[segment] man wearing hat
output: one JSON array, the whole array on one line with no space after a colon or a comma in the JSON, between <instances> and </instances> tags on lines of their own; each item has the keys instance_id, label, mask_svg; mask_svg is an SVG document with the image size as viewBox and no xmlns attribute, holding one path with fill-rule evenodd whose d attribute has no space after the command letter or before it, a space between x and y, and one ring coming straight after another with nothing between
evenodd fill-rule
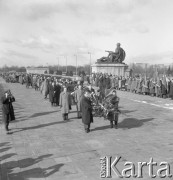
<instances>
[{"instance_id":1,"label":"man wearing hat","mask_svg":"<svg viewBox=\"0 0 173 180\"><path fill-rule=\"evenodd\" d=\"M13 107L12 102L16 101L15 100L14 96L11 94L10 90L8 90L4 92L4 94L1 99L2 105L2 109L3 119L5 127L5 129L7 133L8 134L9 134L9 130L8 125L9 127L9 122L15 120L14 110Z\"/></svg>"},{"instance_id":2,"label":"man wearing hat","mask_svg":"<svg viewBox=\"0 0 173 180\"><path fill-rule=\"evenodd\" d=\"M87 89L84 94L81 98L80 104L81 108L82 116L82 121L84 125L85 132L88 133L90 132L90 125L93 121L92 108L90 97L91 95L90 96L90 91Z\"/></svg>"}]
</instances>

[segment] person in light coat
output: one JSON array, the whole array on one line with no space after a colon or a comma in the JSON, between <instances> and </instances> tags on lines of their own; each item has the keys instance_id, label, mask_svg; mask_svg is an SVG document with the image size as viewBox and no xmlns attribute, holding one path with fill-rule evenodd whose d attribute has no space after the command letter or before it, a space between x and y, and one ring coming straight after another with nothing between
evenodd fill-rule
<instances>
[{"instance_id":1,"label":"person in light coat","mask_svg":"<svg viewBox=\"0 0 173 180\"><path fill-rule=\"evenodd\" d=\"M64 120L68 120L68 114L70 109L69 108L71 105L70 95L68 91L67 93L67 87L64 87L64 89L62 93L61 91L60 98L60 102L59 100L62 115L63 119Z\"/></svg>"},{"instance_id":2,"label":"person in light coat","mask_svg":"<svg viewBox=\"0 0 173 180\"><path fill-rule=\"evenodd\" d=\"M78 89L76 89L74 93L76 106L77 110L77 117L80 118L82 117L81 112L81 110L80 101L83 94L82 86L80 85L79 84Z\"/></svg>"}]
</instances>

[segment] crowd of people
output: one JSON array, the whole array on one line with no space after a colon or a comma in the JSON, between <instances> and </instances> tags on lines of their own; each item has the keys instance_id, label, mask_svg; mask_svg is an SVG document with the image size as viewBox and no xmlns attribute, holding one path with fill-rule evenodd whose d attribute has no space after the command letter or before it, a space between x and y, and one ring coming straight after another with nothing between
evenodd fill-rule
<instances>
[{"instance_id":1,"label":"crowd of people","mask_svg":"<svg viewBox=\"0 0 173 180\"><path fill-rule=\"evenodd\" d=\"M107 90L113 87L118 90L122 90L132 92L130 93L135 93L140 94L153 96L163 98L169 98L173 99L173 78L167 77L165 75L162 77L161 78L158 76L154 78L148 78L139 76L131 77L119 77L114 75L101 73L93 73L92 76L91 81L94 86L99 87L101 93L101 97L102 95L104 97Z\"/></svg>"},{"instance_id":2,"label":"crowd of people","mask_svg":"<svg viewBox=\"0 0 173 180\"><path fill-rule=\"evenodd\" d=\"M63 120L67 120L69 119L68 115L74 104L77 110L77 118L81 118L86 132L90 132L90 125L93 121L93 104L103 103L112 104L112 107L107 108L108 112L106 118L106 119L110 120L111 129L113 126L113 122L115 122L115 126L117 129L118 117L118 107L119 99L116 94L116 90L121 90L139 94L148 95L163 98L169 98L173 99L173 78L169 78L165 76L161 78L143 78L139 76L133 77L119 77L114 75L101 73L92 73L91 77L86 79L86 83L84 78L82 78L78 81L68 78L64 78L53 76L21 73L20 75L16 76L12 76L8 74L3 74L2 77L8 82L17 82L21 84L26 86L26 88L32 88L36 91L40 91L43 95L43 99L49 99L51 106L60 106ZM7 93L2 100L2 104L6 103ZM9 120L10 116L5 117ZM113 111L109 111L110 108Z\"/></svg>"},{"instance_id":3,"label":"crowd of people","mask_svg":"<svg viewBox=\"0 0 173 180\"><path fill-rule=\"evenodd\" d=\"M75 105L77 110L77 118L82 118L82 121L84 125L85 132L90 132L90 125L93 121L93 104L98 104L98 102L102 102L103 100L101 96L99 95L101 94L99 89L98 88L94 89L90 83L84 84L84 79L82 78L78 81L73 80L68 78L64 79L59 77L43 75L33 74L21 74L17 76L5 75L3 75L3 77L6 81L7 82L17 82L21 84L26 86L27 89L32 88L36 90L34 91L39 91L43 94L43 98L45 99L49 99L51 106L59 106L61 109L62 116L64 120L69 120L68 115L71 109L72 109L72 105ZM116 124L115 122L116 126L117 129L117 125L118 119L116 115L115 116L109 112L107 117L110 121L111 129L113 126L113 122L115 118ZM120 100L116 101L116 109L118 108L117 104ZM115 102L114 97L113 99L114 95L112 98L112 102ZM112 92L112 94L116 94L116 92ZM109 103L111 100L109 95L109 97ZM14 79L13 77L15 77L15 81Z\"/></svg>"},{"instance_id":4,"label":"crowd of people","mask_svg":"<svg viewBox=\"0 0 173 180\"><path fill-rule=\"evenodd\" d=\"M40 92L43 96L44 100L49 99L51 106L60 106L63 119L64 120L69 120L68 115L72 107L70 106L75 105L76 105L77 109L77 116L78 118L82 118L82 122L84 123L85 131L88 132L90 131L89 126L90 128L90 123L93 122L91 101L88 95L91 88L90 85L84 92L83 84L83 80L76 82L78 81L74 81L71 79L63 79L59 77L48 76L44 75L28 74L21 73L23 74L17 75L11 74L3 74L2 76L6 81L8 83L12 83L17 82L21 84L22 85L26 86L26 89L31 88L36 90L34 91L40 91ZM7 96L5 91L3 98L1 99L3 110L4 124L6 124L5 128L7 132L9 131L8 127L9 123L11 120L9 104L10 101L9 96ZM81 107L81 101L82 97L87 97L82 100L83 105ZM8 108L8 112L4 110ZM85 117L84 114L88 116ZM84 111L81 110L84 109Z\"/></svg>"}]
</instances>

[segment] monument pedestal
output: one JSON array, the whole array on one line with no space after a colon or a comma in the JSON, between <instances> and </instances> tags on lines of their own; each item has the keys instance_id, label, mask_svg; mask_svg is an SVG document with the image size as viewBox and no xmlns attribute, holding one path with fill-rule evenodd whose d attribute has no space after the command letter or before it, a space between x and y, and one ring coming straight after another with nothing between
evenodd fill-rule
<instances>
[{"instance_id":1,"label":"monument pedestal","mask_svg":"<svg viewBox=\"0 0 173 180\"><path fill-rule=\"evenodd\" d=\"M129 72L128 65L119 63L96 63L92 65L92 73L106 73L118 76L125 76L125 77L129 76L130 70Z\"/></svg>"}]
</instances>

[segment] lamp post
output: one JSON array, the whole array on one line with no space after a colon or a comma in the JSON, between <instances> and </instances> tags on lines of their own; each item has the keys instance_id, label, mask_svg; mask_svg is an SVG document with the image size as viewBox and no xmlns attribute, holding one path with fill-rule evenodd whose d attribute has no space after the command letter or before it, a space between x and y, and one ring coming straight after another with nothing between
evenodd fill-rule
<instances>
[{"instance_id":1,"label":"lamp post","mask_svg":"<svg viewBox=\"0 0 173 180\"><path fill-rule=\"evenodd\" d=\"M147 79L147 64L145 64L145 75Z\"/></svg>"},{"instance_id":2,"label":"lamp post","mask_svg":"<svg viewBox=\"0 0 173 180\"><path fill-rule=\"evenodd\" d=\"M67 56L65 56L66 62L66 75L67 73Z\"/></svg>"},{"instance_id":3,"label":"lamp post","mask_svg":"<svg viewBox=\"0 0 173 180\"><path fill-rule=\"evenodd\" d=\"M91 75L91 52L88 52L88 53L90 56L90 77Z\"/></svg>"},{"instance_id":4,"label":"lamp post","mask_svg":"<svg viewBox=\"0 0 173 180\"><path fill-rule=\"evenodd\" d=\"M59 56L58 58L58 72L59 70Z\"/></svg>"},{"instance_id":5,"label":"lamp post","mask_svg":"<svg viewBox=\"0 0 173 180\"><path fill-rule=\"evenodd\" d=\"M76 77L77 75L77 54L73 55L76 57Z\"/></svg>"}]
</instances>

